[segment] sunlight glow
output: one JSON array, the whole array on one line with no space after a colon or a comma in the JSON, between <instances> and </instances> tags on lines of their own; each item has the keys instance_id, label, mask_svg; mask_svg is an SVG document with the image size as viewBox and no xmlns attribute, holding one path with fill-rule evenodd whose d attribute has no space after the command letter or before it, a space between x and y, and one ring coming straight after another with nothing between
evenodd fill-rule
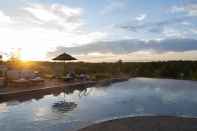
<instances>
[{"instance_id":1,"label":"sunlight glow","mask_svg":"<svg viewBox=\"0 0 197 131\"><path fill-rule=\"evenodd\" d=\"M33 50L27 50L23 49L21 52L21 56L20 59L23 60L27 61L28 60L44 60L45 58L45 52L40 51L42 50L39 51L39 49L33 48L31 49Z\"/></svg>"}]
</instances>

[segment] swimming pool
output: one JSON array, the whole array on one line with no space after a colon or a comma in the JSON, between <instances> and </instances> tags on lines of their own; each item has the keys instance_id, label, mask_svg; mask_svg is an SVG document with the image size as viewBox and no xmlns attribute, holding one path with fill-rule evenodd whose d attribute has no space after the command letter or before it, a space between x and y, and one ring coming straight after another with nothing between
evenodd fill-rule
<instances>
[{"instance_id":1,"label":"swimming pool","mask_svg":"<svg viewBox=\"0 0 197 131\"><path fill-rule=\"evenodd\" d=\"M35 98L28 100L21 101L16 100L12 101L7 101L0 103L0 129L3 131L24 131L28 130L31 131L35 130L38 131L75 130L93 123L105 120L128 116L161 115L181 116L192 117L197 117L197 82L193 81L163 79L140 78L134 78L127 81L101 87L92 87L82 90L66 91L56 94L46 95L41 98Z\"/></svg>"}]
</instances>

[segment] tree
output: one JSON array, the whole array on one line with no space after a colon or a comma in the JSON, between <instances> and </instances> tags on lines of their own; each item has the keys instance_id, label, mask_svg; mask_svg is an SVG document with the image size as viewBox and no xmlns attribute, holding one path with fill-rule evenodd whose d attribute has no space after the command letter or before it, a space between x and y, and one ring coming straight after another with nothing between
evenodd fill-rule
<instances>
[{"instance_id":1,"label":"tree","mask_svg":"<svg viewBox=\"0 0 197 131\"><path fill-rule=\"evenodd\" d=\"M3 58L2 54L1 56L0 54L0 64L2 64Z\"/></svg>"}]
</instances>

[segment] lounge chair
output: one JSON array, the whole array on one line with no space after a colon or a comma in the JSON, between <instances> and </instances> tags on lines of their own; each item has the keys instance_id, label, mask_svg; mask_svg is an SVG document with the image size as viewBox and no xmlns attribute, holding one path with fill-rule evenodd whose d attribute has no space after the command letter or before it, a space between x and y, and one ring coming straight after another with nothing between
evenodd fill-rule
<instances>
[{"instance_id":1,"label":"lounge chair","mask_svg":"<svg viewBox=\"0 0 197 131\"><path fill-rule=\"evenodd\" d=\"M21 78L21 72L16 70L10 70L8 71L7 72L6 79L9 87L10 86L15 87L22 86L28 86L29 81L23 78Z\"/></svg>"},{"instance_id":2,"label":"lounge chair","mask_svg":"<svg viewBox=\"0 0 197 131\"><path fill-rule=\"evenodd\" d=\"M64 81L73 81L77 78L76 77L75 73L71 73L73 72L69 73L64 77Z\"/></svg>"},{"instance_id":3,"label":"lounge chair","mask_svg":"<svg viewBox=\"0 0 197 131\"><path fill-rule=\"evenodd\" d=\"M29 84L32 85L44 84L44 79L43 79L35 74L34 72L27 70L25 70L21 72L21 78L23 78L29 81Z\"/></svg>"},{"instance_id":4,"label":"lounge chair","mask_svg":"<svg viewBox=\"0 0 197 131\"><path fill-rule=\"evenodd\" d=\"M30 78L31 84L31 85L42 84L44 84L44 79L43 79L40 77L36 77L31 79Z\"/></svg>"},{"instance_id":5,"label":"lounge chair","mask_svg":"<svg viewBox=\"0 0 197 131\"><path fill-rule=\"evenodd\" d=\"M5 78L7 69L6 65L0 65L0 87L5 87Z\"/></svg>"},{"instance_id":6,"label":"lounge chair","mask_svg":"<svg viewBox=\"0 0 197 131\"><path fill-rule=\"evenodd\" d=\"M83 73L79 75L79 79L82 80L90 80L90 76L86 74L83 74Z\"/></svg>"},{"instance_id":7,"label":"lounge chair","mask_svg":"<svg viewBox=\"0 0 197 131\"><path fill-rule=\"evenodd\" d=\"M8 86L17 87L31 86L34 85L43 84L44 82L45 81L41 78L37 76L36 75L36 74L31 71L25 70L24 71L10 70L11 71L7 71L7 78Z\"/></svg>"},{"instance_id":8,"label":"lounge chair","mask_svg":"<svg viewBox=\"0 0 197 131\"><path fill-rule=\"evenodd\" d=\"M19 78L21 79L13 80L9 82L11 86L16 87L24 87L29 86L29 81L25 79L21 78Z\"/></svg>"},{"instance_id":9,"label":"lounge chair","mask_svg":"<svg viewBox=\"0 0 197 131\"><path fill-rule=\"evenodd\" d=\"M3 87L4 85L4 79L3 72L0 68L0 87Z\"/></svg>"}]
</instances>

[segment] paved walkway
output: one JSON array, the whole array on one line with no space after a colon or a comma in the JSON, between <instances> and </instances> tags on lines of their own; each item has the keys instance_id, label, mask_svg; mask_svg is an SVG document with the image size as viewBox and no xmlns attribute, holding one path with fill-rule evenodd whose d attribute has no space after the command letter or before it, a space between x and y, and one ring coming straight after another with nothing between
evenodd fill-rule
<instances>
[{"instance_id":1,"label":"paved walkway","mask_svg":"<svg viewBox=\"0 0 197 131\"><path fill-rule=\"evenodd\" d=\"M197 131L197 119L195 118L181 118L177 117L159 116L153 116L151 117L136 117L126 118L114 120L109 121L93 125L90 126L80 130L81 131Z\"/></svg>"},{"instance_id":2,"label":"paved walkway","mask_svg":"<svg viewBox=\"0 0 197 131\"><path fill-rule=\"evenodd\" d=\"M20 92L32 90L44 88L47 88L55 86L60 86L64 85L64 83L60 81L54 80L45 80L45 81L44 85L29 86L25 87L27 86L21 87L4 87L6 88L2 87L0 89L0 94L2 94L9 93L7 94L15 92Z\"/></svg>"}]
</instances>

